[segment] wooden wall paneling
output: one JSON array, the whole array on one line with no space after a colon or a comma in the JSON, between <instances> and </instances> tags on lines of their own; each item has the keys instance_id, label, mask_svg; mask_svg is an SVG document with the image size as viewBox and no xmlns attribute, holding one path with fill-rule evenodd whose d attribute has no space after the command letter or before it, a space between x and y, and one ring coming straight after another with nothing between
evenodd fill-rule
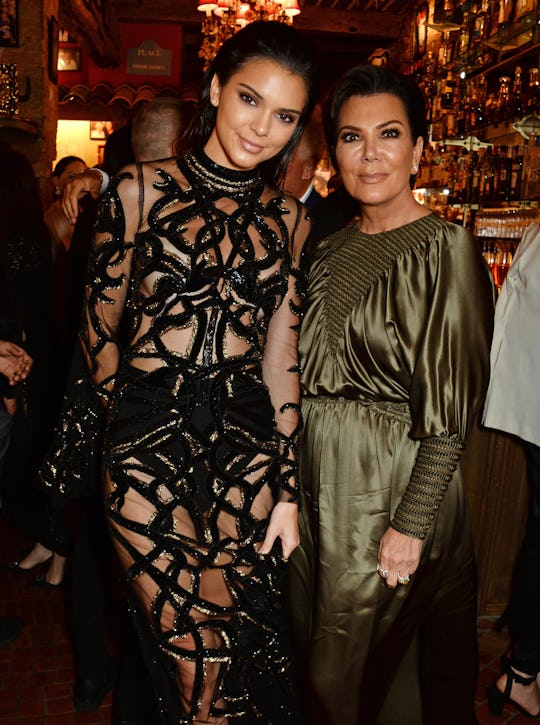
<instances>
[{"instance_id":1,"label":"wooden wall paneling","mask_svg":"<svg viewBox=\"0 0 540 725\"><path fill-rule=\"evenodd\" d=\"M478 567L479 587L479 614L497 616L503 612L508 602L514 565L522 540L527 517L528 493L524 452L518 440L508 435L485 429L477 425L472 432L468 447L464 456L463 465Z\"/></svg>"}]
</instances>

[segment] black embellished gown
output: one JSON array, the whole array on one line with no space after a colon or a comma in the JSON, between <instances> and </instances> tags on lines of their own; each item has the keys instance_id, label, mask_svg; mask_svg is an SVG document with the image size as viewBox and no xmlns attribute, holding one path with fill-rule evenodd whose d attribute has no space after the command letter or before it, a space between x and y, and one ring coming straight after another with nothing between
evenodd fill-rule
<instances>
[{"instance_id":1,"label":"black embellished gown","mask_svg":"<svg viewBox=\"0 0 540 725\"><path fill-rule=\"evenodd\" d=\"M114 541L126 575L137 625L149 660L164 723L293 723L297 721L292 662L281 602L283 567L280 545L267 557L257 555L274 504L296 499L296 448L300 425L297 341L304 288L302 249L309 225L301 204L265 186L257 171L239 172L218 167L201 152L189 152L183 159L128 167L100 203L91 263L82 341L96 388L108 411L104 450L106 508ZM118 338L120 326L127 341L121 353Z\"/></svg>"}]
</instances>

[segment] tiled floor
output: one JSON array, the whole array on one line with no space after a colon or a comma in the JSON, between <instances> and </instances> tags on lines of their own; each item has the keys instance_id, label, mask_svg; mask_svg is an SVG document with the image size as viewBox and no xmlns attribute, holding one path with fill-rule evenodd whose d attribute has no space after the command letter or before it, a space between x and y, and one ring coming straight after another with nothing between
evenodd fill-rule
<instances>
[{"instance_id":1,"label":"tiled floor","mask_svg":"<svg viewBox=\"0 0 540 725\"><path fill-rule=\"evenodd\" d=\"M16 642L0 650L0 725L67 725L82 723L93 725L110 722L111 696L107 698L98 712L86 714L74 712L72 704L73 662L68 631L66 589L46 590L29 585L32 575L20 575L6 569L6 563L28 549L30 544L0 516L0 615L18 615L25 621L25 627L21 636ZM492 683L499 670L499 659L507 644L507 635L493 631L491 619L480 619L478 628L481 670L477 694L477 714L480 725L521 725L530 721L511 708L506 708L502 719L489 716L485 694L486 686Z\"/></svg>"}]
</instances>

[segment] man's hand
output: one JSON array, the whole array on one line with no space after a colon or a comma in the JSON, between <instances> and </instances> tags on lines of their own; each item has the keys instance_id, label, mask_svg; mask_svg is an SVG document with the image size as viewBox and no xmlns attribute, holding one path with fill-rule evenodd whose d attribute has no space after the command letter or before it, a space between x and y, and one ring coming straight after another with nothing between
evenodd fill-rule
<instances>
[{"instance_id":1,"label":"man's hand","mask_svg":"<svg viewBox=\"0 0 540 725\"><path fill-rule=\"evenodd\" d=\"M7 378L10 385L14 385L24 380L30 371L33 362L29 355L20 347L14 343L2 340L0 340L0 373Z\"/></svg>"},{"instance_id":2,"label":"man's hand","mask_svg":"<svg viewBox=\"0 0 540 725\"><path fill-rule=\"evenodd\" d=\"M93 198L98 199L100 193L102 177L99 171L95 169L87 169L72 180L65 188L63 194L61 203L63 211L66 217L71 224L75 224L79 213L79 201L85 194L89 193Z\"/></svg>"}]
</instances>

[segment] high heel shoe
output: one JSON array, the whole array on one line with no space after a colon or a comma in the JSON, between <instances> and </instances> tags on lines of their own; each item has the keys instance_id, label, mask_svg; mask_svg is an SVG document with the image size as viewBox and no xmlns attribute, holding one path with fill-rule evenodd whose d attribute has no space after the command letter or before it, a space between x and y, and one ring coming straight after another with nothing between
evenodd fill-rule
<instances>
[{"instance_id":1,"label":"high heel shoe","mask_svg":"<svg viewBox=\"0 0 540 725\"><path fill-rule=\"evenodd\" d=\"M35 564L31 567L21 567L19 561L12 561L8 562L7 567L10 571L25 574L31 572L36 569L43 566L48 563L49 563L52 558L53 554L51 554L48 558L42 561Z\"/></svg>"},{"instance_id":2,"label":"high heel shoe","mask_svg":"<svg viewBox=\"0 0 540 725\"><path fill-rule=\"evenodd\" d=\"M513 683L521 684L525 686L530 685L536 681L536 676L523 676L516 673L511 667L508 660L505 664L504 671L507 676L506 685L504 692L500 692L495 683L487 690L488 707L491 715L498 716L502 715L504 706L507 702L525 716L532 719L540 719L540 713L533 715L510 697Z\"/></svg>"}]
</instances>

